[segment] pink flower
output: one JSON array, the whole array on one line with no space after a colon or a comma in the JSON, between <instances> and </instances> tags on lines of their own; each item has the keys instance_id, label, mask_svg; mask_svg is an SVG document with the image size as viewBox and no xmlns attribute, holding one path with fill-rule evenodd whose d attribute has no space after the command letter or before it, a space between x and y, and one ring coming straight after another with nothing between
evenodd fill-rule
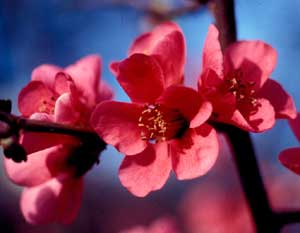
<instances>
[{"instance_id":1,"label":"pink flower","mask_svg":"<svg viewBox=\"0 0 300 233\"><path fill-rule=\"evenodd\" d=\"M289 148L282 151L279 155L279 159L282 164L286 167L292 171L297 174L300 174L300 147L295 147L293 148ZM300 113L298 113L296 118L289 121L290 126L293 131L294 134L300 143Z\"/></svg>"},{"instance_id":2,"label":"pink flower","mask_svg":"<svg viewBox=\"0 0 300 233\"><path fill-rule=\"evenodd\" d=\"M218 150L218 142L215 130L205 122L210 116L212 108L209 102L204 101L200 94L193 89L180 85L183 80L183 69L185 61L185 50L184 39L181 31L176 24L169 22L159 26L152 31L137 38L130 49L129 58L112 64L112 70L116 75L118 81L133 103L127 103L112 101L107 101L97 106L91 117L91 124L103 140L114 146L122 153L126 155L120 167L119 176L121 182L129 191L138 196L145 196L151 191L162 188L169 176L171 169L175 171L177 178L181 180L194 178L204 174L211 168L217 158Z\"/></svg>"},{"instance_id":3,"label":"pink flower","mask_svg":"<svg viewBox=\"0 0 300 233\"><path fill-rule=\"evenodd\" d=\"M103 147L88 144L70 136L45 133L23 132L19 141L28 153L28 161L21 163L15 163L11 160L5 158L5 166L8 177L16 184L25 186L21 199L21 210L28 223L41 224L53 222L70 223L76 216L81 203L83 183L83 175L98 158L99 153ZM42 65L33 70L31 82L20 92L18 101L19 109L23 116L33 119L59 123L78 127L86 130L90 129L89 120L92 111L96 104L113 96L109 87L103 83L99 85L100 71L100 58L94 54L83 58L73 65L63 68L51 65Z\"/></svg>"},{"instance_id":4,"label":"pink flower","mask_svg":"<svg viewBox=\"0 0 300 233\"><path fill-rule=\"evenodd\" d=\"M271 46L261 41L241 41L231 44L225 51L223 56L218 39L218 31L215 26L211 25L208 32L203 51L202 72L199 81L199 90L213 103L213 117L215 120L235 125L245 130L256 132L261 132L271 128L275 122L275 118L287 118L291 119L296 117L296 110L292 99L276 81L269 78L275 66L277 58L277 53Z\"/></svg>"},{"instance_id":5,"label":"pink flower","mask_svg":"<svg viewBox=\"0 0 300 233\"><path fill-rule=\"evenodd\" d=\"M136 226L126 230L121 231L120 233L177 233L179 232L177 229L175 221L172 218L168 217L164 217L156 220L149 226L148 227L142 226Z\"/></svg>"}]
</instances>

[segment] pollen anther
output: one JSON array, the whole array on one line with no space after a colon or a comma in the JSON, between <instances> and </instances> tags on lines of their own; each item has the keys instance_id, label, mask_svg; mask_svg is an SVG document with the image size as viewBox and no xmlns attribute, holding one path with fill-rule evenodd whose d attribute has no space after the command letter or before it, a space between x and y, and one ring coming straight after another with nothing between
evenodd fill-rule
<instances>
[{"instance_id":1,"label":"pollen anther","mask_svg":"<svg viewBox=\"0 0 300 233\"><path fill-rule=\"evenodd\" d=\"M43 112L49 114L54 114L55 101L55 97L53 95L50 99L50 101L44 100L41 101L39 108L39 112Z\"/></svg>"},{"instance_id":2,"label":"pollen anther","mask_svg":"<svg viewBox=\"0 0 300 233\"><path fill-rule=\"evenodd\" d=\"M251 109L252 114L253 113L257 112L258 107L260 107L260 103L257 101L256 94L254 87L256 83L253 81L243 81L243 74L241 70L235 70L227 75L225 81L225 88L226 92L228 92L232 93L235 97L238 105L242 104L243 105L250 105Z\"/></svg>"},{"instance_id":3,"label":"pollen anther","mask_svg":"<svg viewBox=\"0 0 300 233\"><path fill-rule=\"evenodd\" d=\"M140 117L138 119L138 125L141 129L141 140L147 140L154 143L161 142L176 137L181 132L182 128L186 127L186 121L183 117L178 110L171 109L161 105L162 104L146 104L144 109L141 113Z\"/></svg>"}]
</instances>

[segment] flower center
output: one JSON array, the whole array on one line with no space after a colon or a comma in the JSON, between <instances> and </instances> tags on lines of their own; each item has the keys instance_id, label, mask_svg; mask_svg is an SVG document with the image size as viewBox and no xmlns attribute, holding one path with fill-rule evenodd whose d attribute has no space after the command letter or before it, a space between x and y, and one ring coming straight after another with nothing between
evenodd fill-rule
<instances>
[{"instance_id":1,"label":"flower center","mask_svg":"<svg viewBox=\"0 0 300 233\"><path fill-rule=\"evenodd\" d=\"M244 81L243 79L243 75L242 71L238 69L231 72L226 76L225 81L225 91L231 93L235 96L236 101L239 108L244 108L246 107L249 111L250 109L250 113L256 113L261 105L257 100L256 93L255 89L254 88L255 82Z\"/></svg>"},{"instance_id":2,"label":"flower center","mask_svg":"<svg viewBox=\"0 0 300 233\"><path fill-rule=\"evenodd\" d=\"M141 129L141 140L147 140L151 142L155 143L172 139L178 137L182 136L183 133L188 126L188 122L183 116L177 109L172 109L160 104L146 104L143 111L142 111L138 121L138 125Z\"/></svg>"},{"instance_id":3,"label":"flower center","mask_svg":"<svg viewBox=\"0 0 300 233\"><path fill-rule=\"evenodd\" d=\"M53 96L49 99L51 100L42 100L39 108L39 112L41 112L49 114L54 114L54 110L56 98Z\"/></svg>"}]
</instances>

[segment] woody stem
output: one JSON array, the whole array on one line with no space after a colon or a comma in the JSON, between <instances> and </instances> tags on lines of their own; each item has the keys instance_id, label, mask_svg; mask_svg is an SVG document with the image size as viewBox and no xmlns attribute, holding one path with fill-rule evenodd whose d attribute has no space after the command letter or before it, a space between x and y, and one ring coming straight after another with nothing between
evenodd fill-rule
<instances>
[{"instance_id":1,"label":"woody stem","mask_svg":"<svg viewBox=\"0 0 300 233\"><path fill-rule=\"evenodd\" d=\"M221 48L224 52L224 50L227 46L233 42L235 42L237 38L234 7L234 0L212 0L208 2L208 7L215 19L215 23L220 33L219 38L221 46Z\"/></svg>"},{"instance_id":2,"label":"woody stem","mask_svg":"<svg viewBox=\"0 0 300 233\"><path fill-rule=\"evenodd\" d=\"M21 117L16 116L9 113L3 112L0 111L0 121L1 121L5 123L12 129L9 130L13 131L17 130L21 130L29 132L33 132L50 133L68 135L73 136L79 138L94 137L98 137L98 136L94 131L88 130L84 130L80 128L72 127L56 123L28 119Z\"/></svg>"}]
</instances>

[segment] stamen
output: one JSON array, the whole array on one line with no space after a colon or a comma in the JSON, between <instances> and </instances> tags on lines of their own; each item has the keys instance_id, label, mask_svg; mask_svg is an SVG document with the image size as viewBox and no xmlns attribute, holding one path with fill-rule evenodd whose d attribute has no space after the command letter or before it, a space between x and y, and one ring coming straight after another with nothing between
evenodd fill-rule
<instances>
[{"instance_id":1,"label":"stamen","mask_svg":"<svg viewBox=\"0 0 300 233\"><path fill-rule=\"evenodd\" d=\"M56 98L53 95L50 99L50 101L44 100L41 101L41 104L39 108L39 112L47 113L50 114L54 114L54 110Z\"/></svg>"},{"instance_id":2,"label":"stamen","mask_svg":"<svg viewBox=\"0 0 300 233\"><path fill-rule=\"evenodd\" d=\"M243 81L243 75L242 71L238 69L228 74L225 79L225 92L229 92L233 94L235 97L238 105L243 105L243 107L247 106L248 104L248 110L250 106L250 114L254 114L258 111L258 107L260 107L261 106L256 97L256 92L254 89L254 85L257 84L253 81Z\"/></svg>"},{"instance_id":3,"label":"stamen","mask_svg":"<svg viewBox=\"0 0 300 233\"><path fill-rule=\"evenodd\" d=\"M188 124L186 120L178 110L169 108L158 104L149 104L145 105L145 109L141 112L141 116L138 119L138 125L141 129L141 140L148 140L151 142L155 143L168 140L172 138L178 137L182 130L186 128Z\"/></svg>"}]
</instances>

